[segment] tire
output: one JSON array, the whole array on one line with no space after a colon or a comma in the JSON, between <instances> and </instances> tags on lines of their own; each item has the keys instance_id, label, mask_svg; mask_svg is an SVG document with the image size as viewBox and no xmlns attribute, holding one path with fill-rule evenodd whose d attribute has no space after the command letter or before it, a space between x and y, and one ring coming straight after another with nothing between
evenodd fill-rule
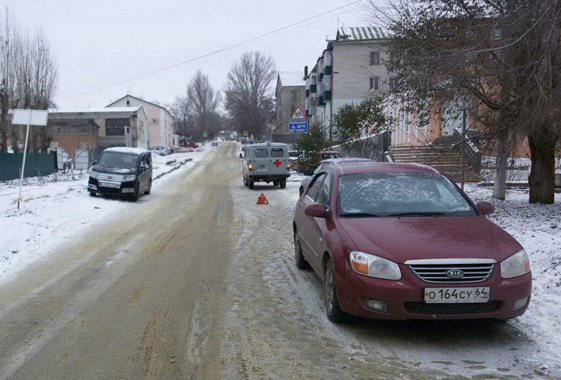
<instances>
[{"instance_id":1,"label":"tire","mask_svg":"<svg viewBox=\"0 0 561 380\"><path fill-rule=\"evenodd\" d=\"M254 181L252 179L248 179L248 185L249 189L253 189L254 187Z\"/></svg>"},{"instance_id":2,"label":"tire","mask_svg":"<svg viewBox=\"0 0 561 380\"><path fill-rule=\"evenodd\" d=\"M309 268L309 264L305 259L302 252L301 244L298 238L297 232L295 230L294 238L295 260L296 267L299 269L305 269Z\"/></svg>"},{"instance_id":3,"label":"tire","mask_svg":"<svg viewBox=\"0 0 561 380\"><path fill-rule=\"evenodd\" d=\"M332 260L328 259L326 266L324 277L324 293L327 318L334 323L339 323L345 321L346 314L341 308L339 304L334 276L334 272Z\"/></svg>"},{"instance_id":4,"label":"tire","mask_svg":"<svg viewBox=\"0 0 561 380\"><path fill-rule=\"evenodd\" d=\"M144 193L145 195L149 195L151 192L152 182L151 178L149 182L148 188Z\"/></svg>"},{"instance_id":5,"label":"tire","mask_svg":"<svg viewBox=\"0 0 561 380\"><path fill-rule=\"evenodd\" d=\"M135 185L134 192L131 198L132 202L136 202L138 200L139 196L139 184L138 181Z\"/></svg>"},{"instance_id":6,"label":"tire","mask_svg":"<svg viewBox=\"0 0 561 380\"><path fill-rule=\"evenodd\" d=\"M279 185L279 182L277 181L273 181L273 186L275 186Z\"/></svg>"},{"instance_id":7,"label":"tire","mask_svg":"<svg viewBox=\"0 0 561 380\"><path fill-rule=\"evenodd\" d=\"M89 191L89 195L92 197L95 197L96 196L96 192L92 191Z\"/></svg>"},{"instance_id":8,"label":"tire","mask_svg":"<svg viewBox=\"0 0 561 380\"><path fill-rule=\"evenodd\" d=\"M282 189L286 188L286 179L282 179L280 182L280 188Z\"/></svg>"},{"instance_id":9,"label":"tire","mask_svg":"<svg viewBox=\"0 0 561 380\"><path fill-rule=\"evenodd\" d=\"M246 186L248 186L248 181L244 176L243 178L243 182L244 186L248 187Z\"/></svg>"}]
</instances>

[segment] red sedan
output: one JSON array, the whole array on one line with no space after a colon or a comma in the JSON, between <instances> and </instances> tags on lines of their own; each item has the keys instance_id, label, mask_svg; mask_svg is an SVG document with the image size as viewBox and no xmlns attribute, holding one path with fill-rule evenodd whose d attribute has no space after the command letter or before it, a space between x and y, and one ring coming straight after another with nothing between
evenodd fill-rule
<instances>
[{"instance_id":1,"label":"red sedan","mask_svg":"<svg viewBox=\"0 0 561 380\"><path fill-rule=\"evenodd\" d=\"M368 318L401 320L406 319L470 319L481 318L508 319L522 315L528 307L531 294L531 275L528 255L515 239L485 217L495 211L493 205L483 201L476 205L452 182L432 168L424 165L385 163L349 165L331 165L316 175L304 194L298 200L293 223L296 265L300 268L310 266L323 279L327 317L334 322L341 322L347 313Z\"/></svg>"}]
</instances>

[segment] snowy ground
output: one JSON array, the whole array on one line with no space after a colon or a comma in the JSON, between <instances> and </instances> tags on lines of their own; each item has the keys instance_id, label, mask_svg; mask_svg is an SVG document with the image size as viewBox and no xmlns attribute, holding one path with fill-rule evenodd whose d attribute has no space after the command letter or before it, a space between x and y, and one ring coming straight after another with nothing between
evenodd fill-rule
<instances>
[{"instance_id":1,"label":"snowy ground","mask_svg":"<svg viewBox=\"0 0 561 380\"><path fill-rule=\"evenodd\" d=\"M0 283L4 282L30 263L50 253L61 243L68 240L79 240L86 229L95 228L111 217L117 216L125 211L164 196L166 192L165 183L190 168L210 150L210 144L194 152L172 154L165 157L153 155L153 189L150 195L140 197L137 203L124 200L89 196L87 190L88 173L75 171L74 176L68 174L26 179L22 191L22 200L19 211L16 206L19 188L19 180L0 184L0 258Z\"/></svg>"},{"instance_id":2,"label":"snowy ground","mask_svg":"<svg viewBox=\"0 0 561 380\"><path fill-rule=\"evenodd\" d=\"M500 201L492 198L492 188L483 188L472 185L467 187L466 192L476 203L483 200L491 202L495 205L496 211L489 218L516 238L526 250L531 260L533 279L533 286L532 299L529 307L524 315L509 322L537 342L541 342L553 352L561 353L561 203L559 199L554 205L529 205L528 200L528 190L511 189L507 191L507 201ZM561 357L551 358L559 364Z\"/></svg>"}]
</instances>

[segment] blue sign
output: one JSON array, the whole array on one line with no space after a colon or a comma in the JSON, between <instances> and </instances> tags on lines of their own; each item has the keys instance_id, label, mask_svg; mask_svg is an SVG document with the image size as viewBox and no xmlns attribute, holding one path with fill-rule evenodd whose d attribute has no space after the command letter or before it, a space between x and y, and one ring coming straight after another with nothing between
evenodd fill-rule
<instances>
[{"instance_id":1,"label":"blue sign","mask_svg":"<svg viewBox=\"0 0 561 380\"><path fill-rule=\"evenodd\" d=\"M307 120L292 120L290 121L289 122L289 133L307 133Z\"/></svg>"}]
</instances>

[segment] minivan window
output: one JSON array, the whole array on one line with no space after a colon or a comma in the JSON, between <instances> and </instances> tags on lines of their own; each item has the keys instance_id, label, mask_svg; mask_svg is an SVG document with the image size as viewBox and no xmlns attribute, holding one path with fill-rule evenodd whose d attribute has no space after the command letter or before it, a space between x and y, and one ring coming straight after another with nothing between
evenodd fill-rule
<instances>
[{"instance_id":1,"label":"minivan window","mask_svg":"<svg viewBox=\"0 0 561 380\"><path fill-rule=\"evenodd\" d=\"M283 157L284 153L282 148L272 148L271 151L271 157Z\"/></svg>"},{"instance_id":2,"label":"minivan window","mask_svg":"<svg viewBox=\"0 0 561 380\"><path fill-rule=\"evenodd\" d=\"M255 157L258 158L264 158L268 157L268 149L264 148L266 149L255 149Z\"/></svg>"},{"instance_id":3,"label":"minivan window","mask_svg":"<svg viewBox=\"0 0 561 380\"><path fill-rule=\"evenodd\" d=\"M131 169L136 169L139 156L137 155L118 152L104 152L101 157L99 161L98 166L114 168Z\"/></svg>"}]
</instances>

